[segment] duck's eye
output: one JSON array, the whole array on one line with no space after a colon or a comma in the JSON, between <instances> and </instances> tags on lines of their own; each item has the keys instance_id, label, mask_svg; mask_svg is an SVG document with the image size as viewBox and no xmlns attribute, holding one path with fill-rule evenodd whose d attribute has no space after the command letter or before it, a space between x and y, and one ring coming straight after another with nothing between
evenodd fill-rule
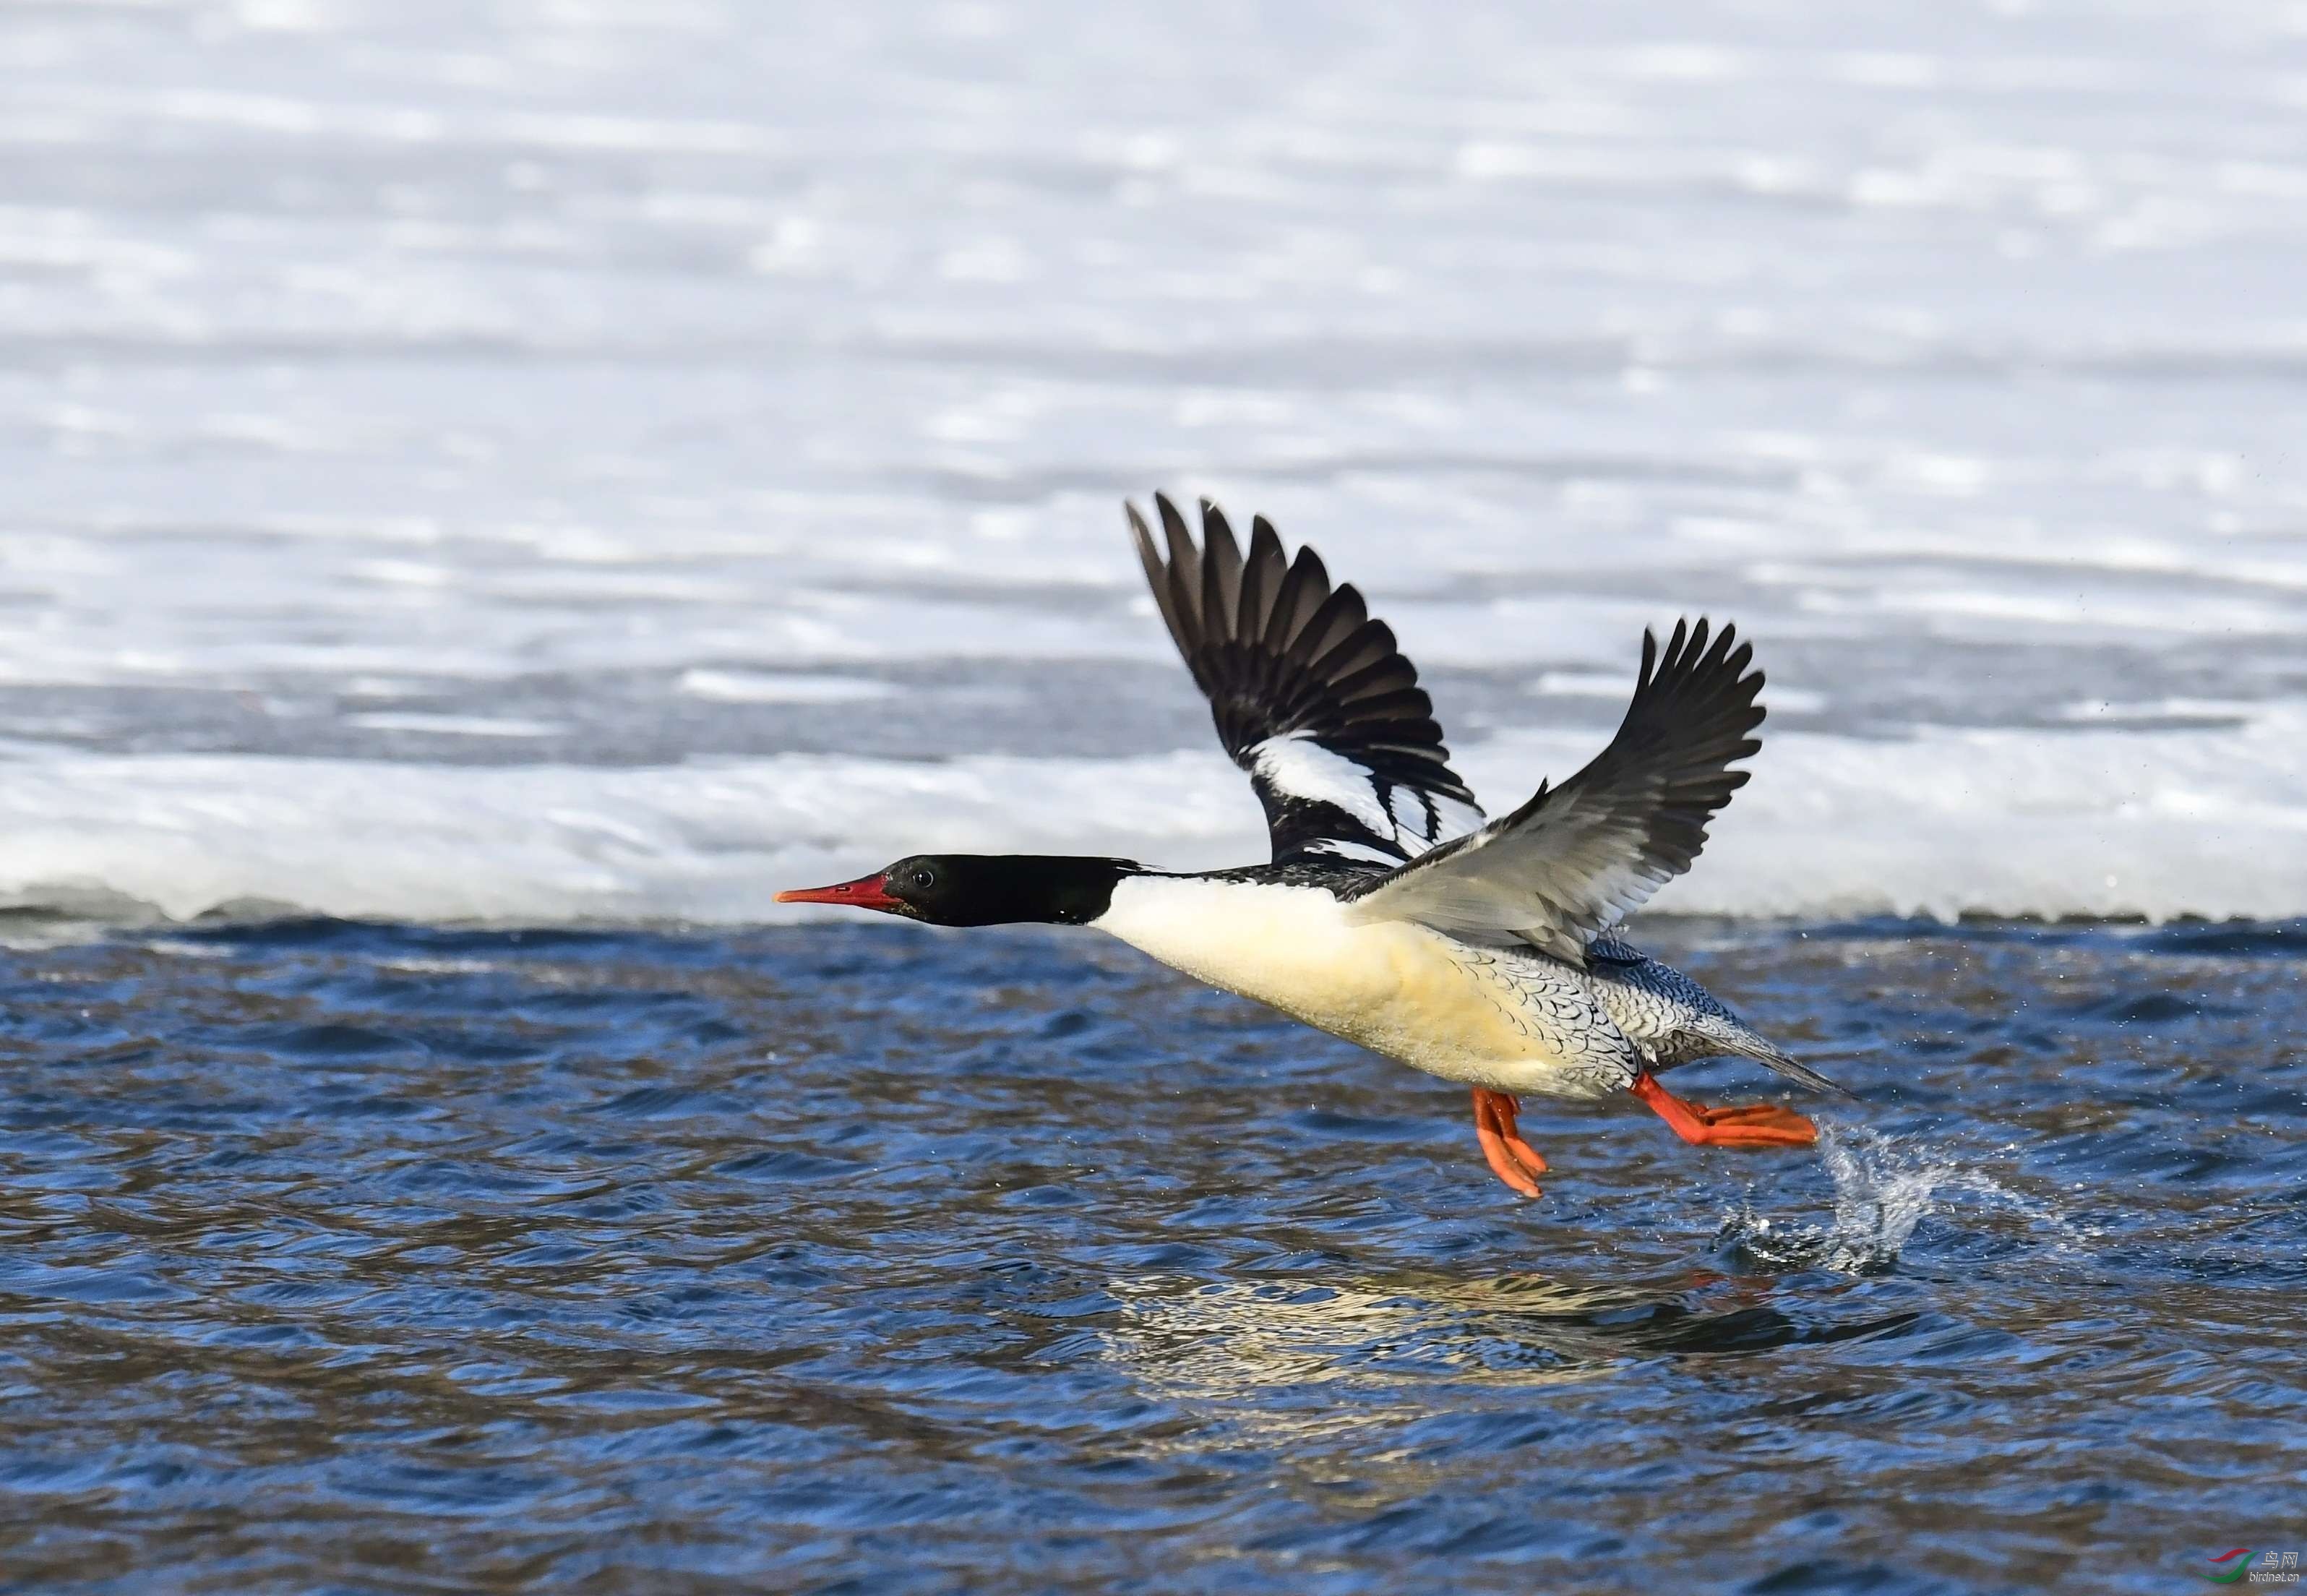
<instances>
[{"instance_id":1,"label":"duck's eye","mask_svg":"<svg viewBox=\"0 0 2307 1596\"><path fill-rule=\"evenodd\" d=\"M928 867L919 867L913 871L911 877L911 884L916 888L924 889L933 887L936 881L935 872Z\"/></svg>"}]
</instances>

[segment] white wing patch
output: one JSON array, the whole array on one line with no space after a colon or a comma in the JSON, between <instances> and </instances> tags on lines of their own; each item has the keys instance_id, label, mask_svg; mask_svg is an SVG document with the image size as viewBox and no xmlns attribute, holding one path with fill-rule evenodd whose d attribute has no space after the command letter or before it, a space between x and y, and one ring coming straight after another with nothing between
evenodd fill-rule
<instances>
[{"instance_id":1,"label":"white wing patch","mask_svg":"<svg viewBox=\"0 0 2307 1596\"><path fill-rule=\"evenodd\" d=\"M1391 870L1402 862L1398 854L1369 844L1347 839L1329 838L1308 845L1308 853L1329 858L1376 864Z\"/></svg>"},{"instance_id":2,"label":"white wing patch","mask_svg":"<svg viewBox=\"0 0 2307 1596\"><path fill-rule=\"evenodd\" d=\"M1432 804L1437 819L1434 833L1428 840L1430 845L1437 845L1476 830L1486 823L1487 816L1479 807L1443 794L1428 794L1427 801Z\"/></svg>"},{"instance_id":3,"label":"white wing patch","mask_svg":"<svg viewBox=\"0 0 2307 1596\"><path fill-rule=\"evenodd\" d=\"M1362 765L1322 745L1310 733L1296 732L1265 740L1251 749L1253 779L1280 795L1333 806L1378 837L1394 839L1403 855L1344 839L1330 839L1316 845L1334 856L1391 864L1480 827L1486 819L1479 807L1445 795L1423 793L1409 785L1382 782Z\"/></svg>"},{"instance_id":4,"label":"white wing patch","mask_svg":"<svg viewBox=\"0 0 2307 1596\"><path fill-rule=\"evenodd\" d=\"M1387 800L1391 820L1397 833L1406 831L1416 836L1423 836L1430 826L1419 794L1397 785L1388 794Z\"/></svg>"},{"instance_id":5,"label":"white wing patch","mask_svg":"<svg viewBox=\"0 0 2307 1596\"><path fill-rule=\"evenodd\" d=\"M1381 802L1368 769L1320 745L1302 731L1268 739L1254 746L1252 774L1279 793L1309 802L1332 804L1382 837L1395 834L1397 823Z\"/></svg>"}]
</instances>

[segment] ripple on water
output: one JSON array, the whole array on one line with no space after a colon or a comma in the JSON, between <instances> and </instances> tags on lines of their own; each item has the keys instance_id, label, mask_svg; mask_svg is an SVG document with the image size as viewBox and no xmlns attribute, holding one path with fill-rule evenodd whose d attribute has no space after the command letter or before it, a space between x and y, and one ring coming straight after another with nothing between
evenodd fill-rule
<instances>
[{"instance_id":1,"label":"ripple on water","mask_svg":"<svg viewBox=\"0 0 2307 1596\"><path fill-rule=\"evenodd\" d=\"M126 1590L160 1566L188 1589L716 1583L794 1589L852 1575L888 1589L1172 1586L1198 1568L1230 1589L1574 1588L1625 1575L1782 1589L2165 1588L2196 1543L2280 1525L2307 1446L2295 1321L2307 1240L2297 950L2285 936L1993 927L1652 928L1666 950L1866 1096L1829 1110L1818 1155L1692 1151L1641 1112L1531 1103L1524 1128L1554 1163L1542 1203L1514 1202L1480 1170L1458 1091L1428 1082L1076 935L826 926L732 935L502 935L310 923L131 934L5 955L14 1090L0 1111L0 1372L11 1401L0 1471L12 1576ZM1717 1064L1677 1077L1702 1100L1737 1101L1772 1083Z\"/></svg>"}]
</instances>

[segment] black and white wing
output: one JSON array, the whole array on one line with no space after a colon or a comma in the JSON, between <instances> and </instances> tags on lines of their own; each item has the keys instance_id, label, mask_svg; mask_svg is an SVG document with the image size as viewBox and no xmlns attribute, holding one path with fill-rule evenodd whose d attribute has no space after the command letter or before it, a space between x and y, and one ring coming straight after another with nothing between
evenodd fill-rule
<instances>
[{"instance_id":1,"label":"black and white wing","mask_svg":"<svg viewBox=\"0 0 2307 1596\"><path fill-rule=\"evenodd\" d=\"M1634 699L1606 751L1557 789L1546 786L1517 811L1373 880L1355 897L1351 912L1359 921L1405 920L1454 932L1514 936L1559 957L1582 963L1587 947L1691 864L1703 845L1710 819L1748 778L1729 766L1760 749L1751 734L1765 716L1756 699L1764 679L1728 624L1711 641L1703 620L1692 630L1678 622L1663 655L1648 631Z\"/></svg>"},{"instance_id":2,"label":"black and white wing","mask_svg":"<svg viewBox=\"0 0 2307 1596\"><path fill-rule=\"evenodd\" d=\"M1286 562L1277 535L1265 518L1256 518L1245 555L1222 511L1204 500L1199 548L1171 500L1155 495L1163 536L1159 544L1135 504L1125 506L1146 577L1171 634L1208 701L1222 746L1249 775L1268 820L1274 861L1332 857L1396 864L1481 824L1483 814L1462 780L1451 769L1430 701L1387 626L1368 617L1363 599L1351 585L1333 586L1323 562L1309 547Z\"/></svg>"}]
</instances>

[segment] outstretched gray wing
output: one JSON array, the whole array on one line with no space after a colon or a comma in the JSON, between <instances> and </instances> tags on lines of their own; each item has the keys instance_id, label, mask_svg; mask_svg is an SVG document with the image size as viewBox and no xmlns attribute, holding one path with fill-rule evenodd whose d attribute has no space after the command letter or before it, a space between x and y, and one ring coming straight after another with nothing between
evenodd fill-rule
<instances>
[{"instance_id":1,"label":"outstretched gray wing","mask_svg":"<svg viewBox=\"0 0 2307 1596\"><path fill-rule=\"evenodd\" d=\"M1694 629L1678 622L1662 656L1653 636L1645 631L1642 667L1632 702L1616 735L1602 753L1557 789L1544 785L1517 811L1372 880L1351 905L1359 921L1407 920L1453 931L1515 936L1557 957L1582 963L1586 947L1690 865L1704 844L1709 819L1748 777L1730 766L1759 750L1751 734L1765 716L1756 699L1764 679L1729 625L1711 639L1703 619Z\"/></svg>"}]
</instances>

